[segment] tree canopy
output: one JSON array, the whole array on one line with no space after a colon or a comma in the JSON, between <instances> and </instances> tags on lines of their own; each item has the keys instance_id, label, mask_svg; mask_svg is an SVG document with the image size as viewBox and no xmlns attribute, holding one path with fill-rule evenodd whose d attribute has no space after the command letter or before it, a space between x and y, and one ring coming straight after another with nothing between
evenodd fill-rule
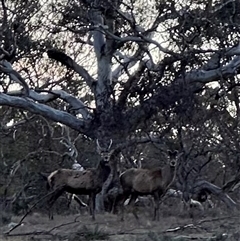
<instances>
[{"instance_id":1,"label":"tree canopy","mask_svg":"<svg viewBox=\"0 0 240 241\"><path fill-rule=\"evenodd\" d=\"M209 112L215 110L216 104L238 89L237 76L239 66L238 19L238 1L192 1L190 5L186 2L168 1L150 1L145 3L136 1L58 1L46 2L28 1L24 2L2 1L2 43L1 52L2 92L0 98L0 104L20 108L66 125L94 139L102 134L108 137L126 137L137 130L143 131L142 125L147 122L154 123L153 117L160 116L180 116L195 116L193 112L198 102ZM239 110L233 93L230 100L233 113ZM190 124L190 118L185 118L183 125ZM14 83L18 83L23 87L17 90Z\"/></svg>"}]
</instances>

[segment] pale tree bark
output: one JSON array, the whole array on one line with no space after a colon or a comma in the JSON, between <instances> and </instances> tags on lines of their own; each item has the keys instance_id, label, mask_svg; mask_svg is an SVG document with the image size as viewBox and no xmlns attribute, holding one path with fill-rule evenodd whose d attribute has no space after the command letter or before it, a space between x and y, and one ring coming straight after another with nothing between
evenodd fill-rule
<instances>
[{"instance_id":1,"label":"pale tree bark","mask_svg":"<svg viewBox=\"0 0 240 241\"><path fill-rule=\"evenodd\" d=\"M116 104L115 114L120 115L122 122L120 126L112 117L113 111L113 101L111 98L111 64L110 66L111 56L103 57L99 62L99 79L92 82L96 87L94 93L96 100L96 111L97 115L100 115L101 125L116 125L117 130L121 129L123 122L126 131L122 133L127 133L135 129L139 122L147 118L157 112L159 108L168 108L176 102L174 101L181 99L184 93L174 92L181 83L187 83L189 89L193 92L199 92L207 84L220 79L221 78L227 78L238 73L240 66L240 58L238 55L240 52L240 45L237 45L226 51L225 56L234 57L228 63L213 70L208 70L196 69L185 74L185 79L177 78L171 85L161 87L156 94L141 104L129 109L123 113L124 109L118 113L116 113L125 104L128 92L123 92ZM24 93L20 92L10 92L5 94L3 93L0 94L0 104L24 109L70 126L72 128L80 131L85 134L91 134L90 128L92 120L92 113L87 110L81 100L68 94L63 91L47 91L47 94L30 90L28 98L20 97ZM82 115L83 118L78 118L65 112L57 110L42 104L57 98L61 98L65 101L70 104L70 108L75 110ZM147 67L146 66L142 66L140 72ZM130 78L129 80L134 82L134 78ZM84 77L89 79L89 74ZM123 98L124 93L126 93L126 96ZM161 68L161 63L158 67ZM111 133L109 137L111 138Z\"/></svg>"}]
</instances>

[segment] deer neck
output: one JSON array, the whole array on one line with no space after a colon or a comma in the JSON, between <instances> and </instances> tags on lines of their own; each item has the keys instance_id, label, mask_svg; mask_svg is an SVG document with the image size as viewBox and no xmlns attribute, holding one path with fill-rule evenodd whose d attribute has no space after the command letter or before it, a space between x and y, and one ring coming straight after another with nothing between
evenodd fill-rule
<instances>
[{"instance_id":1,"label":"deer neck","mask_svg":"<svg viewBox=\"0 0 240 241\"><path fill-rule=\"evenodd\" d=\"M98 180L102 180L100 181L104 182L104 173L106 168L106 164L101 161L100 162L97 168L97 174Z\"/></svg>"},{"instance_id":2,"label":"deer neck","mask_svg":"<svg viewBox=\"0 0 240 241\"><path fill-rule=\"evenodd\" d=\"M175 167L168 165L162 169L163 182L164 186L167 186L171 184L175 177L176 173L176 167Z\"/></svg>"}]
</instances>

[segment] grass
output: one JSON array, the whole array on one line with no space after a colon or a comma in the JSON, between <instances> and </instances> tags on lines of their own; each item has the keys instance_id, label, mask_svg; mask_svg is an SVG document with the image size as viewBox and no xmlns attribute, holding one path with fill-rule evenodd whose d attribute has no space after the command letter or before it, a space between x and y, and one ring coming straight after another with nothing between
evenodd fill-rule
<instances>
[{"instance_id":1,"label":"grass","mask_svg":"<svg viewBox=\"0 0 240 241\"><path fill-rule=\"evenodd\" d=\"M68 240L72 241L76 241L81 240L85 241L96 240L107 240L109 239L109 235L105 232L97 225L92 229L90 229L86 226L84 225L81 230L77 231L75 235L70 239Z\"/></svg>"}]
</instances>

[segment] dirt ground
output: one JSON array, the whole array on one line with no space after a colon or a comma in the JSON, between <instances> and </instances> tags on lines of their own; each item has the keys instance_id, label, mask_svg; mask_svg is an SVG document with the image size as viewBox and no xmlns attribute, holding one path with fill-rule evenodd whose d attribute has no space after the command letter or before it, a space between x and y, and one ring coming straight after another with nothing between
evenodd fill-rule
<instances>
[{"instance_id":1,"label":"dirt ground","mask_svg":"<svg viewBox=\"0 0 240 241\"><path fill-rule=\"evenodd\" d=\"M120 223L120 216L106 213L96 215L96 221L93 222L87 213L74 215L55 215L53 220L49 220L46 214L34 213L28 215L17 228L9 232L10 229L20 221L22 217L13 217L12 222L0 228L0 240L16 241L25 240L37 240L41 241L50 240L63 240L67 241L84 240L99 240L122 241L143 241L152 240L154 241L169 240L233 240L240 241L240 209L232 211L221 208L216 208L205 210L203 214L201 211L194 211L192 219L184 212L180 210L178 206L169 208L162 205L160 212L160 221L152 221L151 211L146 208L138 208L139 220L136 220L130 210L126 210L125 221Z\"/></svg>"}]
</instances>

